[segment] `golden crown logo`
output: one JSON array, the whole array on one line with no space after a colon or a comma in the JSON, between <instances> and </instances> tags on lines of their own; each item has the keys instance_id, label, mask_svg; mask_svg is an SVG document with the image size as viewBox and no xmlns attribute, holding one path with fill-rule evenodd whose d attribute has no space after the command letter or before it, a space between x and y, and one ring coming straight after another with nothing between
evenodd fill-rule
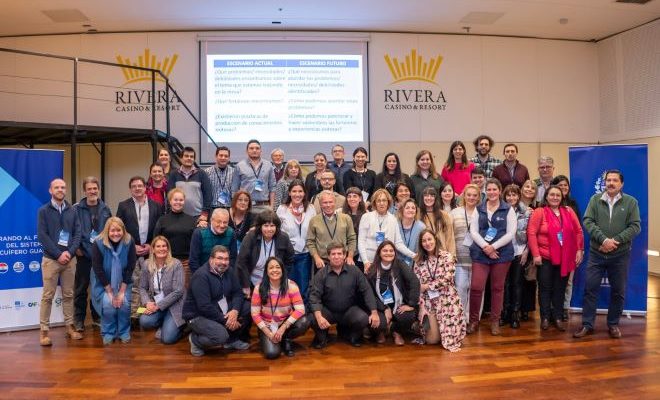
<instances>
[{"instance_id":1,"label":"golden crown logo","mask_svg":"<svg viewBox=\"0 0 660 400\"><path fill-rule=\"evenodd\" d=\"M409 55L405 55L405 62L400 62L395 56L392 60L388 54L384 55L385 60L394 80L392 83L396 83L404 81L415 80L427 82L437 85L435 80L439 68L444 58L439 55L435 58L431 58L429 62L423 61L423 57L417 54L417 49L412 49Z\"/></svg>"},{"instance_id":2,"label":"golden crown logo","mask_svg":"<svg viewBox=\"0 0 660 400\"><path fill-rule=\"evenodd\" d=\"M156 55L151 53L149 49L145 49L143 55L138 56L137 62L132 62L130 58L124 58L120 55L116 56L117 62L122 65L147 68L160 70L165 76L169 76L178 58L178 54L173 54L171 58L166 56L162 62L158 61ZM121 67L122 71L126 80L124 85L142 81L151 81L152 75L150 71L140 70L127 67ZM155 73L155 80L161 82L165 81L161 75Z\"/></svg>"}]
</instances>

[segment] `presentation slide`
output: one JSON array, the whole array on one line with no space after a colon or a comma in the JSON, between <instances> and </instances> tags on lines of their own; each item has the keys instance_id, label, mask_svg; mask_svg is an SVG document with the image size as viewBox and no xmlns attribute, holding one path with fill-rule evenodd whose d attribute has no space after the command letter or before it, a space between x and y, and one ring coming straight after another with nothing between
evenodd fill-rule
<instances>
[{"instance_id":1,"label":"presentation slide","mask_svg":"<svg viewBox=\"0 0 660 400\"><path fill-rule=\"evenodd\" d=\"M209 133L217 143L244 143L254 138L269 142L362 142L364 131L364 103L363 64L362 55L332 54L243 54L225 55L209 54L206 61L207 75L207 124Z\"/></svg>"}]
</instances>

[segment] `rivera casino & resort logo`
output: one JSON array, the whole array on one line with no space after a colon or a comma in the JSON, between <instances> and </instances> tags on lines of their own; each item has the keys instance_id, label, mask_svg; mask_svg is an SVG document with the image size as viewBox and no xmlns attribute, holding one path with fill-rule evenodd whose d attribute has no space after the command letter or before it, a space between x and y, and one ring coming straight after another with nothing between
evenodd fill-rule
<instances>
[{"instance_id":1,"label":"rivera casino & resort logo","mask_svg":"<svg viewBox=\"0 0 660 400\"><path fill-rule=\"evenodd\" d=\"M444 58L440 55L425 61L423 56L418 54L416 49L412 49L401 61L386 54L384 58L392 77L390 85L397 88L384 89L384 110L427 111L446 111L447 102L444 92L438 87L437 76ZM426 87L422 88L406 88L406 83L415 81L423 83Z\"/></svg>"}]
</instances>

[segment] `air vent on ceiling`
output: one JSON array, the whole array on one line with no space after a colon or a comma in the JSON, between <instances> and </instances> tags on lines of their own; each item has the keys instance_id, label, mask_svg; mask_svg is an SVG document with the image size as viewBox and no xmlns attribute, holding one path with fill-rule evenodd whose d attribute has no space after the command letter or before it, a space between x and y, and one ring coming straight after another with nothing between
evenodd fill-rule
<instances>
[{"instance_id":1,"label":"air vent on ceiling","mask_svg":"<svg viewBox=\"0 0 660 400\"><path fill-rule=\"evenodd\" d=\"M85 15L78 9L54 9L50 10L42 10L43 15L44 14L54 22L59 23L65 23L84 22L89 21L89 18Z\"/></svg>"},{"instance_id":2,"label":"air vent on ceiling","mask_svg":"<svg viewBox=\"0 0 660 400\"><path fill-rule=\"evenodd\" d=\"M504 13L488 12L471 12L466 15L460 20L461 23L476 24L492 24L496 22L500 18L504 15Z\"/></svg>"},{"instance_id":3,"label":"air vent on ceiling","mask_svg":"<svg viewBox=\"0 0 660 400\"><path fill-rule=\"evenodd\" d=\"M615 1L619 3L634 4L638 4L642 5L647 3L651 1L652 0L617 0Z\"/></svg>"}]
</instances>

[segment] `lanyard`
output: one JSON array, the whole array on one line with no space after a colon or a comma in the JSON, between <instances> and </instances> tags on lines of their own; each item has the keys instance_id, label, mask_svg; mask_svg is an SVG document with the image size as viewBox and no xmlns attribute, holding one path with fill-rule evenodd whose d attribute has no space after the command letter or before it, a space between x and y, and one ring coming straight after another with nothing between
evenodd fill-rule
<instances>
[{"instance_id":1,"label":"lanyard","mask_svg":"<svg viewBox=\"0 0 660 400\"><path fill-rule=\"evenodd\" d=\"M432 275L430 265L432 261L432 258L429 257L426 264L426 269L428 273L431 278L431 281L435 281L436 279L436 275L434 272ZM437 268L437 258L434 259ZM436 269L435 267L434 270Z\"/></svg>"},{"instance_id":2,"label":"lanyard","mask_svg":"<svg viewBox=\"0 0 660 400\"><path fill-rule=\"evenodd\" d=\"M435 236L436 230L435 225L432 220L428 217L428 213L425 213L425 220L429 223L428 226Z\"/></svg>"},{"instance_id":3,"label":"lanyard","mask_svg":"<svg viewBox=\"0 0 660 400\"><path fill-rule=\"evenodd\" d=\"M156 271L156 277L157 281L158 289L157 288L158 293L162 292L161 278L162 276L162 269L160 269Z\"/></svg>"},{"instance_id":4,"label":"lanyard","mask_svg":"<svg viewBox=\"0 0 660 400\"><path fill-rule=\"evenodd\" d=\"M271 311L271 316L273 319L274 321L275 317L275 311L278 307L280 299L280 293L278 289L278 291L277 298L275 304L275 306L272 305L272 301L269 301L270 304L269 304ZM269 292L269 296L270 298L270 294Z\"/></svg>"},{"instance_id":5,"label":"lanyard","mask_svg":"<svg viewBox=\"0 0 660 400\"><path fill-rule=\"evenodd\" d=\"M219 182L221 191L225 191L224 190L226 186L227 176L227 167L225 167L224 171L222 171L224 176L224 180L221 180L220 174L218 173L218 169L220 168L215 167L214 170Z\"/></svg>"},{"instance_id":6,"label":"lanyard","mask_svg":"<svg viewBox=\"0 0 660 400\"><path fill-rule=\"evenodd\" d=\"M412 237L412 232L414 224L409 228L411 229L405 229L403 226L403 222L401 222L401 228L405 243L406 243L406 247L410 249L410 244ZM406 239L406 231L410 232L409 233L408 237Z\"/></svg>"},{"instance_id":7,"label":"lanyard","mask_svg":"<svg viewBox=\"0 0 660 400\"><path fill-rule=\"evenodd\" d=\"M382 226L385 221L385 219L387 216L387 215L385 216L381 219L380 215L377 215L377 219L379 227L379 232L382 232Z\"/></svg>"},{"instance_id":8,"label":"lanyard","mask_svg":"<svg viewBox=\"0 0 660 400\"><path fill-rule=\"evenodd\" d=\"M467 215L466 207L465 209L464 207L464 212L467 228L468 233L470 230L470 221Z\"/></svg>"},{"instance_id":9,"label":"lanyard","mask_svg":"<svg viewBox=\"0 0 660 400\"><path fill-rule=\"evenodd\" d=\"M366 173L367 169L365 168L366 169L362 172L359 172L355 169L353 169L360 181L360 184L357 186L361 189L360 190L366 191L365 187L364 178L364 174Z\"/></svg>"},{"instance_id":10,"label":"lanyard","mask_svg":"<svg viewBox=\"0 0 660 400\"><path fill-rule=\"evenodd\" d=\"M334 229L331 233L326 219L325 214L322 214L322 217L328 233L330 236L331 240L334 240L338 223L338 216L335 216L335 224Z\"/></svg>"},{"instance_id":11,"label":"lanyard","mask_svg":"<svg viewBox=\"0 0 660 400\"><path fill-rule=\"evenodd\" d=\"M259 169L255 171L255 169L252 164L252 163L248 161L248 163L253 172L256 179L258 180L263 166L263 162L260 163L258 168Z\"/></svg>"},{"instance_id":12,"label":"lanyard","mask_svg":"<svg viewBox=\"0 0 660 400\"><path fill-rule=\"evenodd\" d=\"M271 255L273 248L274 243L274 239L275 238L271 239L271 242L269 248L266 244L266 243L265 239L262 239L262 241L264 252L265 258L271 257L269 256Z\"/></svg>"}]
</instances>

